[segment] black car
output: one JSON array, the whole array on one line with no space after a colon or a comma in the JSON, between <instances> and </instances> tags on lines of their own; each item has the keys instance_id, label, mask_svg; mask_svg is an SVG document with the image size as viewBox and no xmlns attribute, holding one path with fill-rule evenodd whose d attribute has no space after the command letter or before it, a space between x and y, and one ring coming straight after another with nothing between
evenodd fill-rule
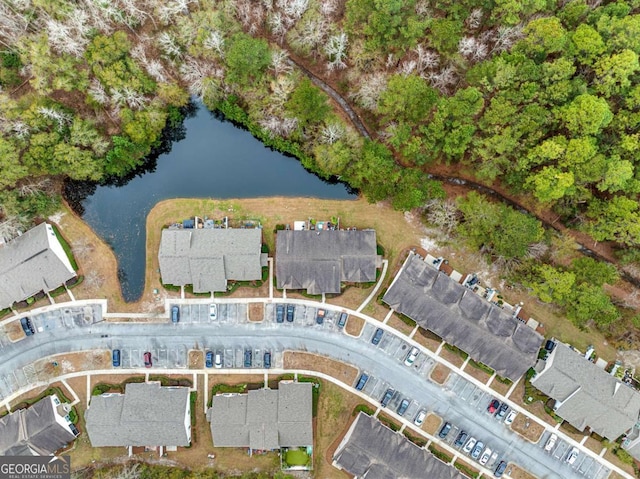
<instances>
[{"instance_id":1,"label":"black car","mask_svg":"<svg viewBox=\"0 0 640 479\"><path fill-rule=\"evenodd\" d=\"M286 310L286 320L289 322L293 322L294 320L295 306L290 304L288 304Z\"/></svg>"},{"instance_id":2,"label":"black car","mask_svg":"<svg viewBox=\"0 0 640 479\"><path fill-rule=\"evenodd\" d=\"M121 363L121 351L118 349L116 349L112 351L112 363L113 367L119 367Z\"/></svg>"},{"instance_id":3,"label":"black car","mask_svg":"<svg viewBox=\"0 0 640 479\"><path fill-rule=\"evenodd\" d=\"M464 431L460 431L454 443L455 448L460 448L467 440L469 436L467 435L469 434Z\"/></svg>"},{"instance_id":4,"label":"black car","mask_svg":"<svg viewBox=\"0 0 640 479\"><path fill-rule=\"evenodd\" d=\"M382 399L381 400L381 405L382 407L386 407L392 398L395 392L396 391L392 388L388 388L385 393Z\"/></svg>"},{"instance_id":5,"label":"black car","mask_svg":"<svg viewBox=\"0 0 640 479\"><path fill-rule=\"evenodd\" d=\"M22 317L20 321L23 330L26 336L30 336L34 334L35 334L35 330L29 318L27 317Z\"/></svg>"},{"instance_id":6,"label":"black car","mask_svg":"<svg viewBox=\"0 0 640 479\"><path fill-rule=\"evenodd\" d=\"M268 369L271 368L271 352L267 351L264 354L263 358L263 362L264 368Z\"/></svg>"},{"instance_id":7,"label":"black car","mask_svg":"<svg viewBox=\"0 0 640 479\"><path fill-rule=\"evenodd\" d=\"M213 360L214 356L212 351L208 351L206 352L205 361L205 365L208 369L209 368L213 367Z\"/></svg>"},{"instance_id":8,"label":"black car","mask_svg":"<svg viewBox=\"0 0 640 479\"><path fill-rule=\"evenodd\" d=\"M180 311L178 306L177 305L173 305L171 309L171 319L173 323L178 323L180 318Z\"/></svg>"},{"instance_id":9,"label":"black car","mask_svg":"<svg viewBox=\"0 0 640 479\"><path fill-rule=\"evenodd\" d=\"M384 332L381 328L378 328L375 332L375 333L371 341L373 345L378 345L380 342Z\"/></svg>"},{"instance_id":10,"label":"black car","mask_svg":"<svg viewBox=\"0 0 640 479\"><path fill-rule=\"evenodd\" d=\"M508 464L504 461L501 461L496 468L494 474L494 476L498 478L502 477L502 476L506 469L507 465Z\"/></svg>"},{"instance_id":11,"label":"black car","mask_svg":"<svg viewBox=\"0 0 640 479\"><path fill-rule=\"evenodd\" d=\"M509 406L505 403L502 403L495 416L499 419L503 419L506 415L507 411L509 410Z\"/></svg>"},{"instance_id":12,"label":"black car","mask_svg":"<svg viewBox=\"0 0 640 479\"><path fill-rule=\"evenodd\" d=\"M244 354L244 367L247 368L251 368L252 364L252 350L250 349L245 349Z\"/></svg>"},{"instance_id":13,"label":"black car","mask_svg":"<svg viewBox=\"0 0 640 479\"><path fill-rule=\"evenodd\" d=\"M445 422L445 423L440 430L438 434L438 436L442 439L446 438L452 427L451 423L447 422Z\"/></svg>"},{"instance_id":14,"label":"black car","mask_svg":"<svg viewBox=\"0 0 640 479\"><path fill-rule=\"evenodd\" d=\"M339 328L343 328L345 326L348 315L346 312L342 312L340 316L337 324Z\"/></svg>"},{"instance_id":15,"label":"black car","mask_svg":"<svg viewBox=\"0 0 640 479\"><path fill-rule=\"evenodd\" d=\"M277 323L283 323L284 319L284 305L280 304L276 304L276 319Z\"/></svg>"},{"instance_id":16,"label":"black car","mask_svg":"<svg viewBox=\"0 0 640 479\"><path fill-rule=\"evenodd\" d=\"M366 384L367 380L368 382L369 377L366 373L362 373L360 377L356 386L357 391L358 390L362 390Z\"/></svg>"},{"instance_id":17,"label":"black car","mask_svg":"<svg viewBox=\"0 0 640 479\"><path fill-rule=\"evenodd\" d=\"M411 402L407 399L403 399L399 406L398 405L397 411L396 411L398 415L403 416L406 411L407 410L410 403Z\"/></svg>"}]
</instances>

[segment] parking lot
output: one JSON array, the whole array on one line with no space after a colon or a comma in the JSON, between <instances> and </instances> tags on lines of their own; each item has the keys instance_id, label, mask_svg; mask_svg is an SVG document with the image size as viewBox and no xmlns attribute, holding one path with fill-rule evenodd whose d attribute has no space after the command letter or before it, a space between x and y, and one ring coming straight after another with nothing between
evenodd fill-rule
<instances>
[{"instance_id":1,"label":"parking lot","mask_svg":"<svg viewBox=\"0 0 640 479\"><path fill-rule=\"evenodd\" d=\"M558 438L555 444L549 451L544 452L557 460L559 467L567 467L572 469L588 479L603 479L609 476L610 470L601 464L585 454L579 454L575 462L571 465L566 462L566 458L572 448L570 444ZM552 433L551 431L545 431L541 439L538 444L540 448L544 448Z\"/></svg>"}]
</instances>

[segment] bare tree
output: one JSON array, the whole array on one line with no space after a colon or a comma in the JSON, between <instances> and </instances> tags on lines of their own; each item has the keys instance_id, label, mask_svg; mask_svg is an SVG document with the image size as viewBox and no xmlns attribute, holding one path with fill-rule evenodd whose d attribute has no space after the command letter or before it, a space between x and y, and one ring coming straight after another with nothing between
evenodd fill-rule
<instances>
[{"instance_id":1,"label":"bare tree","mask_svg":"<svg viewBox=\"0 0 640 479\"><path fill-rule=\"evenodd\" d=\"M354 100L361 106L372 111L376 111L378 102L380 95L387 89L387 77L382 73L376 73L362 77L362 83L359 90L353 95Z\"/></svg>"},{"instance_id":2,"label":"bare tree","mask_svg":"<svg viewBox=\"0 0 640 479\"><path fill-rule=\"evenodd\" d=\"M434 72L430 72L426 77L434 87L438 89L444 93L446 93L449 88L457 83L458 79L457 75L457 71L453 65L449 65L444 68Z\"/></svg>"},{"instance_id":3,"label":"bare tree","mask_svg":"<svg viewBox=\"0 0 640 479\"><path fill-rule=\"evenodd\" d=\"M332 144L339 140L343 137L345 133L345 129L341 124L337 123L331 123L324 126L321 131L321 142L328 144Z\"/></svg>"},{"instance_id":4,"label":"bare tree","mask_svg":"<svg viewBox=\"0 0 640 479\"><path fill-rule=\"evenodd\" d=\"M483 12L482 8L475 8L469 15L465 21L467 25L470 29L476 29L480 27L482 22Z\"/></svg>"},{"instance_id":5,"label":"bare tree","mask_svg":"<svg viewBox=\"0 0 640 479\"><path fill-rule=\"evenodd\" d=\"M286 137L292 133L297 126L298 122L297 118L280 118L274 115L269 115L263 119L259 121L259 125L273 135Z\"/></svg>"},{"instance_id":6,"label":"bare tree","mask_svg":"<svg viewBox=\"0 0 640 479\"><path fill-rule=\"evenodd\" d=\"M44 178L42 179L21 184L17 189L19 195L23 197L32 195L40 193L50 193L52 189L52 182L50 178Z\"/></svg>"},{"instance_id":7,"label":"bare tree","mask_svg":"<svg viewBox=\"0 0 640 479\"><path fill-rule=\"evenodd\" d=\"M279 110L281 109L295 88L295 81L291 76L279 75L272 84L272 91L270 105L274 107L274 109Z\"/></svg>"},{"instance_id":8,"label":"bare tree","mask_svg":"<svg viewBox=\"0 0 640 479\"><path fill-rule=\"evenodd\" d=\"M220 69L216 68L212 64L199 61L194 58L190 57L180 66L180 73L183 80L188 83L189 92L193 95L203 98L206 95L215 95L220 89L219 79L223 78L224 72Z\"/></svg>"},{"instance_id":9,"label":"bare tree","mask_svg":"<svg viewBox=\"0 0 640 479\"><path fill-rule=\"evenodd\" d=\"M276 76L277 76L283 73L288 73L292 71L292 67L290 63L288 55L286 51L278 49L273 52L271 58L271 66Z\"/></svg>"},{"instance_id":10,"label":"bare tree","mask_svg":"<svg viewBox=\"0 0 640 479\"><path fill-rule=\"evenodd\" d=\"M22 234L24 230L27 223L26 218L16 215L6 216L0 223L0 239L4 239L5 241L9 241L14 238Z\"/></svg>"},{"instance_id":11,"label":"bare tree","mask_svg":"<svg viewBox=\"0 0 640 479\"><path fill-rule=\"evenodd\" d=\"M426 69L433 69L438 67L440 59L438 54L433 51L428 49L422 45L417 45L413 51L417 56L417 63L416 68L419 73L423 73Z\"/></svg>"},{"instance_id":12,"label":"bare tree","mask_svg":"<svg viewBox=\"0 0 640 479\"><path fill-rule=\"evenodd\" d=\"M165 31L160 34L157 39L158 46L162 50L164 54L171 58L178 58L182 56L182 52L177 42L173 36L169 33Z\"/></svg>"},{"instance_id":13,"label":"bare tree","mask_svg":"<svg viewBox=\"0 0 640 479\"><path fill-rule=\"evenodd\" d=\"M291 18L296 20L302 17L308 8L309 4L309 0L277 0L277 5L283 12L287 16Z\"/></svg>"},{"instance_id":14,"label":"bare tree","mask_svg":"<svg viewBox=\"0 0 640 479\"><path fill-rule=\"evenodd\" d=\"M103 286L104 282L104 277L100 273L93 269L92 269L87 272L84 278L84 282L86 287L93 290L98 290ZM122 477L120 474L118 477Z\"/></svg>"},{"instance_id":15,"label":"bare tree","mask_svg":"<svg viewBox=\"0 0 640 479\"><path fill-rule=\"evenodd\" d=\"M95 77L91 82L88 91L89 96L100 105L105 105L109 103L109 97L101 83Z\"/></svg>"},{"instance_id":16,"label":"bare tree","mask_svg":"<svg viewBox=\"0 0 640 479\"><path fill-rule=\"evenodd\" d=\"M320 4L320 11L324 17L329 17L338 11L338 4L337 0L323 0Z\"/></svg>"},{"instance_id":17,"label":"bare tree","mask_svg":"<svg viewBox=\"0 0 640 479\"><path fill-rule=\"evenodd\" d=\"M495 40L495 44L492 51L505 51L511 48L513 44L523 36L522 31L522 25L517 25L515 26L503 26L499 27L497 31Z\"/></svg>"},{"instance_id":18,"label":"bare tree","mask_svg":"<svg viewBox=\"0 0 640 479\"><path fill-rule=\"evenodd\" d=\"M36 110L40 115L57 123L59 130L70 124L72 120L72 116L71 115L55 109L47 107L40 107Z\"/></svg>"},{"instance_id":19,"label":"bare tree","mask_svg":"<svg viewBox=\"0 0 640 479\"><path fill-rule=\"evenodd\" d=\"M454 202L450 200L432 199L425 204L425 214L428 222L441 229L448 234L449 234L455 229L459 222L459 212Z\"/></svg>"},{"instance_id":20,"label":"bare tree","mask_svg":"<svg viewBox=\"0 0 640 479\"><path fill-rule=\"evenodd\" d=\"M222 34L217 30L212 30L207 37L204 42L204 47L215 51L222 57L224 57L224 38Z\"/></svg>"},{"instance_id":21,"label":"bare tree","mask_svg":"<svg viewBox=\"0 0 640 479\"><path fill-rule=\"evenodd\" d=\"M405 60L398 66L397 71L400 74L404 76L408 76L417 70L417 62L414 60Z\"/></svg>"},{"instance_id":22,"label":"bare tree","mask_svg":"<svg viewBox=\"0 0 640 479\"><path fill-rule=\"evenodd\" d=\"M330 71L337 69L343 69L347 66L344 60L345 60L347 55L348 37L346 33L340 32L339 34L329 37L327 44L325 46L325 52L327 53L329 60L327 67Z\"/></svg>"},{"instance_id":23,"label":"bare tree","mask_svg":"<svg viewBox=\"0 0 640 479\"><path fill-rule=\"evenodd\" d=\"M158 10L158 16L163 25L167 25L173 22L174 18L179 15L185 15L189 13L189 9L188 7L190 3L195 3L193 2L197 0L172 0L165 3L161 4Z\"/></svg>"}]
</instances>

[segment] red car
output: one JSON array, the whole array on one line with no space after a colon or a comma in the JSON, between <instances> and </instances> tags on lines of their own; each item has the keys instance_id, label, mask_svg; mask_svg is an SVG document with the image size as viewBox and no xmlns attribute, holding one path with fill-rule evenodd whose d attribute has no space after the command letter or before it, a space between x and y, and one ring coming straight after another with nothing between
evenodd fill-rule
<instances>
[{"instance_id":1,"label":"red car","mask_svg":"<svg viewBox=\"0 0 640 479\"><path fill-rule=\"evenodd\" d=\"M500 408L501 404L497 399L493 399L490 403L487 409L487 411L491 414L493 414Z\"/></svg>"},{"instance_id":2,"label":"red car","mask_svg":"<svg viewBox=\"0 0 640 479\"><path fill-rule=\"evenodd\" d=\"M144 355L144 364L146 368L148 368L152 367L152 356L150 352L145 352Z\"/></svg>"}]
</instances>

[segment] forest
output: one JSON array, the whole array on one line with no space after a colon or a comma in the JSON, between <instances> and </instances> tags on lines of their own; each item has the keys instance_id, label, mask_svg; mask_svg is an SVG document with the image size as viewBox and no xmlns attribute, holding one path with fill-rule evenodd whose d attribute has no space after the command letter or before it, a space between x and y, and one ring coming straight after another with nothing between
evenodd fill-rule
<instances>
[{"instance_id":1,"label":"forest","mask_svg":"<svg viewBox=\"0 0 640 479\"><path fill-rule=\"evenodd\" d=\"M182 122L181 110L193 97L247 128L267 145L298 157L305 167L324 177L338 177L373 202L386 201L399 210L423 209L428 220L450 231L492 259L507 264L513 277L544 301L557 303L581 328L592 324L606 330L623 315L602 288L618 279L615 268L595 261L557 261L549 251L554 241L536 219L472 193L454 203L445 199L444 187L430 176L430 172L465 173L481 183L500 186L518 197L533 211L551 211L563 225L615 246L619 262L633 269L640 260L640 175L638 171L640 108L639 60L640 48L640 1L559 0L237 0L1 0L0 15L0 236L8 238L58 207L61 181L66 178L101 181L122 176L139 166L160 142L163 131ZM330 86L357 112L367 130L364 136L337 103L310 80L301 66Z\"/></svg>"}]
</instances>

